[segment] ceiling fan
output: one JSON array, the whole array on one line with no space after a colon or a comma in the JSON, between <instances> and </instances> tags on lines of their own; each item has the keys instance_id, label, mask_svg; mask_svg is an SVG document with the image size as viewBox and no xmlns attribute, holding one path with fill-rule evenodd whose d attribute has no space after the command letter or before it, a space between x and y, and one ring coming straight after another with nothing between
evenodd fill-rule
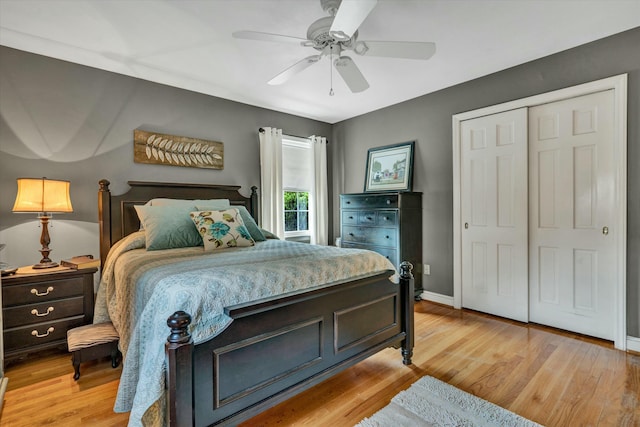
<instances>
[{"instance_id":1,"label":"ceiling fan","mask_svg":"<svg viewBox=\"0 0 640 427\"><path fill-rule=\"evenodd\" d=\"M252 31L237 31L232 34L234 38L295 44L316 49L319 53L306 57L286 69L271 79L267 84L278 85L286 82L293 76L319 61L323 57L336 55L337 59L333 60L334 66L351 91L355 93L364 91L369 88L369 84L351 57L344 55L345 51L351 50L357 55L425 60L429 59L436 51L435 44L430 42L390 41L364 41L358 40L358 28L377 4L377 0L320 0L322 9L330 15L317 20L308 27L306 39L291 36ZM329 95L333 95L332 88Z\"/></svg>"}]
</instances>

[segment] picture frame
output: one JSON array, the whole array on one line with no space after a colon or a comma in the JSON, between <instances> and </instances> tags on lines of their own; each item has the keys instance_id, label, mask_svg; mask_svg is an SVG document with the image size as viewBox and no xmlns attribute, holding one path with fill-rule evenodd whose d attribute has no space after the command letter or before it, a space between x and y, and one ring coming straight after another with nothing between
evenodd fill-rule
<instances>
[{"instance_id":1,"label":"picture frame","mask_svg":"<svg viewBox=\"0 0 640 427\"><path fill-rule=\"evenodd\" d=\"M407 142L368 149L364 192L397 191L412 191L413 162L415 141L409 141Z\"/></svg>"}]
</instances>

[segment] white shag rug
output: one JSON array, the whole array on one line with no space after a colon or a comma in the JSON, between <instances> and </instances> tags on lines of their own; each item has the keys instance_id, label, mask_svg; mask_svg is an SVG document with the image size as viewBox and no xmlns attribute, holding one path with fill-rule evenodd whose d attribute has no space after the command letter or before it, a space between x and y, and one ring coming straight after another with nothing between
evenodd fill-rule
<instances>
[{"instance_id":1,"label":"white shag rug","mask_svg":"<svg viewBox=\"0 0 640 427\"><path fill-rule=\"evenodd\" d=\"M429 376L425 376L416 382L408 389L397 394L388 405L369 418L366 418L355 427L375 427L462 426L494 427L498 426L511 427L532 427L540 425L505 409L434 378Z\"/></svg>"}]
</instances>

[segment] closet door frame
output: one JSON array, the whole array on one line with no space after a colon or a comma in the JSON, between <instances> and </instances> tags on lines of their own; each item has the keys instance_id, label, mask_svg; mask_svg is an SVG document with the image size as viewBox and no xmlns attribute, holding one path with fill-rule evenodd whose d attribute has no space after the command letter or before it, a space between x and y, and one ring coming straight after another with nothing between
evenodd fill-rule
<instances>
[{"instance_id":1,"label":"closet door frame","mask_svg":"<svg viewBox=\"0 0 640 427\"><path fill-rule=\"evenodd\" d=\"M538 95L454 115L452 119L453 179L453 267L453 304L454 308L461 308L462 300L462 236L461 209L461 121L521 108L526 108L607 90L614 90L614 163L616 167L615 186L615 208L617 212L617 225L612 232L616 240L617 277L615 281L615 307L616 313L614 347L621 350L627 350L626 321L626 282L627 190L627 73L611 77Z\"/></svg>"}]
</instances>

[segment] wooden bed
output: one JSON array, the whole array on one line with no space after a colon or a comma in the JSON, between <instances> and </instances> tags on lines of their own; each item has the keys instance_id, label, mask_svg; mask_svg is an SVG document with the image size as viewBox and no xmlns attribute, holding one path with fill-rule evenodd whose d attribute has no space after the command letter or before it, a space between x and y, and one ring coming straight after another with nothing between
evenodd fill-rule
<instances>
[{"instance_id":1,"label":"wooden bed","mask_svg":"<svg viewBox=\"0 0 640 427\"><path fill-rule=\"evenodd\" d=\"M167 423L172 426L235 425L313 386L387 347L400 348L403 364L411 364L413 345L413 280L410 263L402 263L399 286L390 281L391 271L347 281L320 286L312 289L229 307L224 310L233 320L230 326L210 340L194 345L187 328L191 321L190 314L178 311L167 320L168 336L166 345ZM111 195L108 180L100 180L99 196L100 257L103 265L111 245L140 228L134 206L155 198L204 199L228 198L232 205L244 205L256 219L258 208L256 186L248 198L239 193L239 186L206 185L147 182L128 182L131 190L121 195Z\"/></svg>"}]
</instances>

